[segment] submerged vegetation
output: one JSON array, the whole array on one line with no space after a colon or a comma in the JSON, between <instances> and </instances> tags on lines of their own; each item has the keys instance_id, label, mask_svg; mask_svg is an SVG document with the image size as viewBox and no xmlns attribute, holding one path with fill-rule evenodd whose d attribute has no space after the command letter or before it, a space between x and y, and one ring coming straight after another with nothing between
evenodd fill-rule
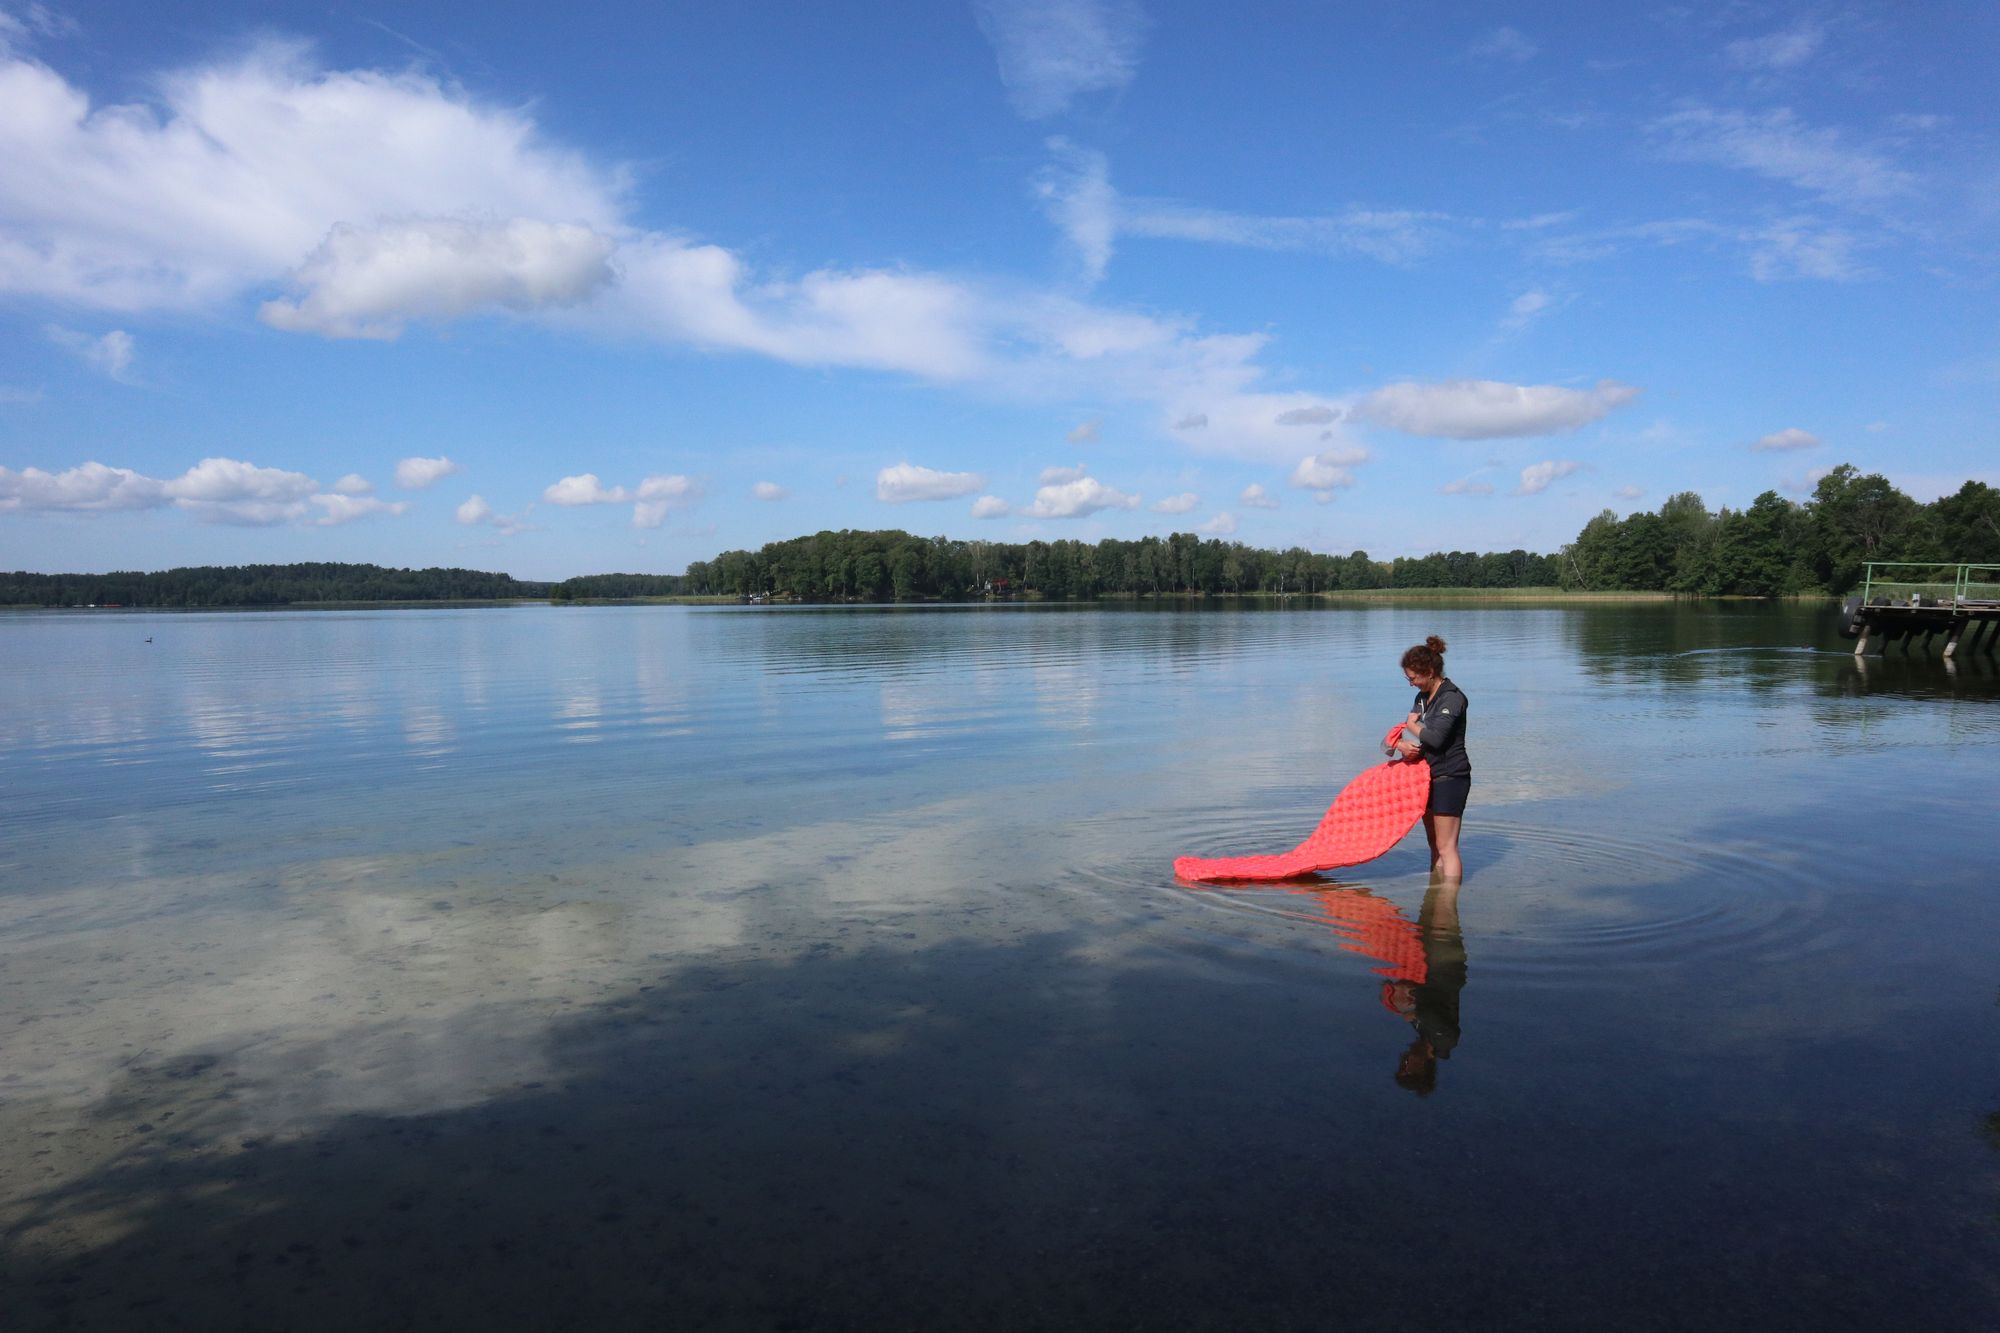
<instances>
[{"instance_id":1,"label":"submerged vegetation","mask_svg":"<svg viewBox=\"0 0 2000 1333\"><path fill-rule=\"evenodd\" d=\"M1710 510L1693 491L1673 495L1659 509L1620 516L1607 508L1556 553L1450 551L1380 562L1359 549L1347 555L1261 549L1189 533L1132 540L997 542L916 536L900 530L824 531L692 562L683 574L596 574L546 584L465 569L402 569L331 563L184 568L151 573L68 574L0 573L0 604L52 606L243 607L361 602L770 598L805 601L956 600L991 596L1081 600L1103 597L1274 594L1326 595L1421 590L1766 596L1844 592L1858 582L1864 562L1887 560L2000 562L2000 491L1976 480L1929 504L1917 503L1883 477L1843 465L1826 474L1803 503L1766 491L1743 510Z\"/></svg>"}]
</instances>

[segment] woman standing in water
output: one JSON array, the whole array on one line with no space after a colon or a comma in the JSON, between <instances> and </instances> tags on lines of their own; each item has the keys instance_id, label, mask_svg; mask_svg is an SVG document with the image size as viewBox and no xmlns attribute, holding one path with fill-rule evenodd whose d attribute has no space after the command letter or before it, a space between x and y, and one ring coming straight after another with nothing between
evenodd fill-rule
<instances>
[{"instance_id":1,"label":"woman standing in water","mask_svg":"<svg viewBox=\"0 0 2000 1333\"><path fill-rule=\"evenodd\" d=\"M1463 875L1458 846L1462 815L1469 797L1471 768L1465 742L1467 700L1462 692L1443 673L1444 640L1434 635L1403 653L1401 665L1407 681L1418 691L1396 749L1406 757L1420 754L1428 761L1431 777L1430 794L1423 821L1435 872L1454 881Z\"/></svg>"}]
</instances>

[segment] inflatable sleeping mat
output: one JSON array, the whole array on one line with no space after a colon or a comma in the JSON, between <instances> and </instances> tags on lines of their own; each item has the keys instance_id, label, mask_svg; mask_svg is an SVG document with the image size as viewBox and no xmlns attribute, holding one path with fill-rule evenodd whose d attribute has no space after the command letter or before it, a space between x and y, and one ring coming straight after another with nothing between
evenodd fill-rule
<instances>
[{"instance_id":1,"label":"inflatable sleeping mat","mask_svg":"<svg viewBox=\"0 0 2000 1333\"><path fill-rule=\"evenodd\" d=\"M1220 858L1179 857L1173 865L1177 878L1193 881L1266 881L1287 879L1376 859L1400 841L1420 819L1429 798L1429 765L1420 757L1405 759L1398 757L1364 771L1340 792L1315 830L1288 853ZM1384 739L1385 748L1393 745L1404 728L1393 727Z\"/></svg>"}]
</instances>

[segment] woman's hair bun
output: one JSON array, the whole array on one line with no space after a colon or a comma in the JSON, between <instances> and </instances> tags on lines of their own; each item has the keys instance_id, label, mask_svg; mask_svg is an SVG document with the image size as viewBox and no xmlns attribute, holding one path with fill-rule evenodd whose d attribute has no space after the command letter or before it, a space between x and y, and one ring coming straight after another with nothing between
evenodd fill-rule
<instances>
[{"instance_id":1,"label":"woman's hair bun","mask_svg":"<svg viewBox=\"0 0 2000 1333\"><path fill-rule=\"evenodd\" d=\"M1441 655L1446 652L1446 643L1442 638L1434 635L1427 637L1424 644L1434 652Z\"/></svg>"}]
</instances>

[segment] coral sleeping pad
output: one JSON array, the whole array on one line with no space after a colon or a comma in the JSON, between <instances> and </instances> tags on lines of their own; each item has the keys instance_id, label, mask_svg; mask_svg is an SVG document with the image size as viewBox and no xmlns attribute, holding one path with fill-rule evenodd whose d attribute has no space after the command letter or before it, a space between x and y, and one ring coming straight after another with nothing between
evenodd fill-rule
<instances>
[{"instance_id":1,"label":"coral sleeping pad","mask_svg":"<svg viewBox=\"0 0 2000 1333\"><path fill-rule=\"evenodd\" d=\"M1427 763L1422 758L1396 758L1363 771L1340 792L1315 830L1296 847L1287 853L1210 859L1183 856L1173 863L1177 878L1195 881L1246 881L1279 880L1373 860L1395 846L1420 819L1428 800L1430 776ZM1392 747L1403 727L1391 728L1383 743Z\"/></svg>"}]
</instances>

